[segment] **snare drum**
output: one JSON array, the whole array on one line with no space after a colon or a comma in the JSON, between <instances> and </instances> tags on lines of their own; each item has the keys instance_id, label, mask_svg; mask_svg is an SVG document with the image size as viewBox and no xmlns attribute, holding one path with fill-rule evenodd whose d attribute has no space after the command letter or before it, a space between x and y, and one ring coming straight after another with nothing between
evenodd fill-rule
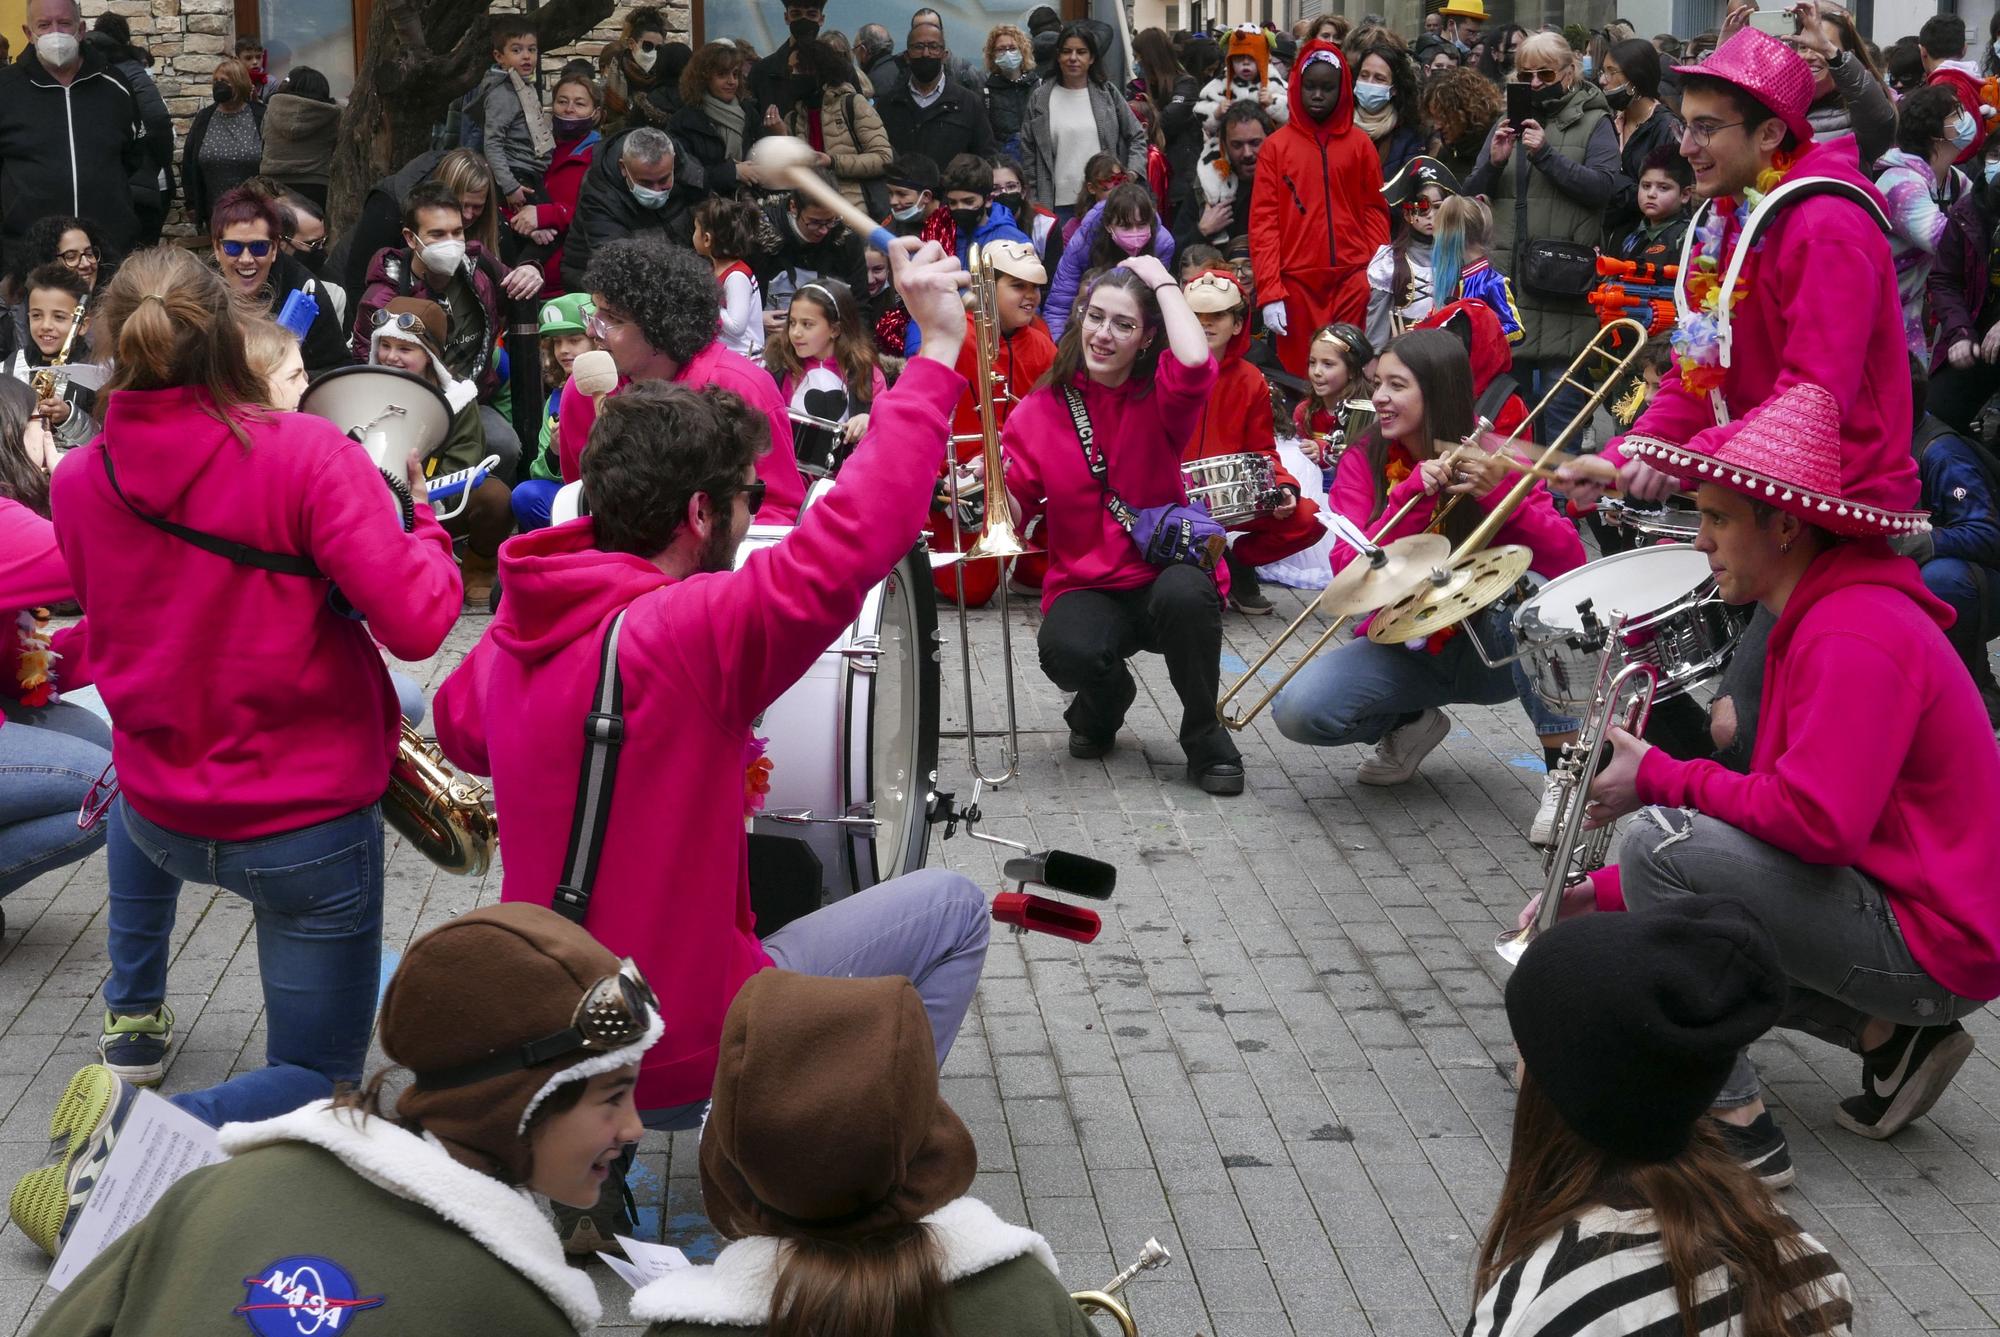
<instances>
[{"instance_id":1,"label":"snare drum","mask_svg":"<svg viewBox=\"0 0 2000 1337\"><path fill-rule=\"evenodd\" d=\"M1584 636L1586 614L1605 627L1620 615L1628 617L1612 673L1629 664L1649 664L1659 675L1656 701L1681 695L1722 671L1749 615L1749 607L1733 608L1721 601L1705 555L1686 545L1668 544L1606 557L1545 583L1514 615L1517 645L1536 693L1554 709L1577 715L1589 712L1595 691L1602 648Z\"/></svg>"},{"instance_id":2,"label":"snare drum","mask_svg":"<svg viewBox=\"0 0 2000 1337\"><path fill-rule=\"evenodd\" d=\"M1629 530L1642 538L1687 543L1692 543L1700 530L1700 515L1693 510L1636 506L1616 498L1603 498L1597 505L1595 515L1610 525Z\"/></svg>"},{"instance_id":3,"label":"snare drum","mask_svg":"<svg viewBox=\"0 0 2000 1337\"><path fill-rule=\"evenodd\" d=\"M1276 509L1280 496L1275 479L1275 466L1270 457L1254 452L1202 458L1181 465L1190 503L1202 503L1215 521L1226 526L1245 524Z\"/></svg>"}]
</instances>

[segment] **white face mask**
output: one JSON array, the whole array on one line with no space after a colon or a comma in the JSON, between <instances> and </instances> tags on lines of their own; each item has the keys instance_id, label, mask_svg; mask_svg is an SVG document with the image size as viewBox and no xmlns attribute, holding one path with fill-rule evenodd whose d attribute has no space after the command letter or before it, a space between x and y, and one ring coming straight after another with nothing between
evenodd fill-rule
<instances>
[{"instance_id":1,"label":"white face mask","mask_svg":"<svg viewBox=\"0 0 2000 1337\"><path fill-rule=\"evenodd\" d=\"M76 62L80 52L79 41L74 35L61 32L47 32L35 40L36 54L46 68L65 68Z\"/></svg>"},{"instance_id":2,"label":"white face mask","mask_svg":"<svg viewBox=\"0 0 2000 1337\"><path fill-rule=\"evenodd\" d=\"M648 50L641 46L635 45L632 50L632 58L635 65L643 72L651 72L658 58L658 49Z\"/></svg>"},{"instance_id":3,"label":"white face mask","mask_svg":"<svg viewBox=\"0 0 2000 1337\"><path fill-rule=\"evenodd\" d=\"M450 275L456 273L466 259L466 244L463 240L451 239L428 244L421 249L420 256L424 267L435 274Z\"/></svg>"}]
</instances>

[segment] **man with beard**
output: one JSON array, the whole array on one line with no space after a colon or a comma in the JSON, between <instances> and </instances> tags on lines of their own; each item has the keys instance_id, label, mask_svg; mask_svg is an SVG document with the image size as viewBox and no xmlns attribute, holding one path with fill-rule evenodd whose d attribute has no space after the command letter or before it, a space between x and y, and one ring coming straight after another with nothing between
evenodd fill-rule
<instances>
[{"instance_id":1,"label":"man with beard","mask_svg":"<svg viewBox=\"0 0 2000 1337\"><path fill-rule=\"evenodd\" d=\"M1232 200L1210 204L1199 191L1191 192L1175 222L1176 254L1184 254L1189 247L1204 243L1228 253L1233 240L1248 238L1250 206L1254 191L1257 160L1267 137L1275 130L1275 121L1254 100L1242 99L1230 104L1222 120L1221 139L1224 155L1238 184Z\"/></svg>"},{"instance_id":2,"label":"man with beard","mask_svg":"<svg viewBox=\"0 0 2000 1337\"><path fill-rule=\"evenodd\" d=\"M439 690L434 713L444 753L466 770L491 777L506 845L502 900L554 905L656 983L668 1034L642 1064L637 1105L657 1123L683 1120L712 1090L724 1014L744 979L769 966L810 974L906 975L924 998L939 1059L947 1052L977 984L988 936L987 898L965 877L939 868L916 872L857 893L759 939L749 894L748 797L760 758L751 727L835 639L922 534L954 407L967 385L952 368L965 335L961 266L939 247L899 238L892 256L898 288L925 334L925 351L874 406L870 425L835 489L786 537L734 561L766 494L757 461L771 446L763 417L736 393L649 380L607 400L582 465L589 518L519 536L501 552L505 597L490 630ZM593 263L591 288L600 315L611 307L599 264L638 242L617 242ZM620 334L602 336L621 361ZM599 754L586 738L616 739Z\"/></svg>"}]
</instances>

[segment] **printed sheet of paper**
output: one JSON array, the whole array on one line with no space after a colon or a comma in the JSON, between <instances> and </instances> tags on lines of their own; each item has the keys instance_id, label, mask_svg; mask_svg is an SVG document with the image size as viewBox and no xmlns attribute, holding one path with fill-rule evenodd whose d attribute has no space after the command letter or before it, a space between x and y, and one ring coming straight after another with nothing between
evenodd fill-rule
<instances>
[{"instance_id":1,"label":"printed sheet of paper","mask_svg":"<svg viewBox=\"0 0 2000 1337\"><path fill-rule=\"evenodd\" d=\"M679 1248L639 1241L620 1235L614 1237L623 1248L631 1262L601 1251L597 1255L622 1279L636 1291L673 1270L692 1266Z\"/></svg>"},{"instance_id":2,"label":"printed sheet of paper","mask_svg":"<svg viewBox=\"0 0 2000 1337\"><path fill-rule=\"evenodd\" d=\"M49 1288L60 1291L129 1228L139 1222L159 1198L181 1178L199 1167L223 1160L215 1130L149 1090L140 1090L96 1185L48 1279Z\"/></svg>"}]
</instances>

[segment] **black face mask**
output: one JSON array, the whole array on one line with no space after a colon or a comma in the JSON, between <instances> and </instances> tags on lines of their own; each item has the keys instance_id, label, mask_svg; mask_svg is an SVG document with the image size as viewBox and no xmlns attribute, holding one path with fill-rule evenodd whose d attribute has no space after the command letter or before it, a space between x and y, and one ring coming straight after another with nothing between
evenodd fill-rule
<instances>
[{"instance_id":1,"label":"black face mask","mask_svg":"<svg viewBox=\"0 0 2000 1337\"><path fill-rule=\"evenodd\" d=\"M1013 214L1018 221L1023 215L1026 205L1025 191L1017 190L995 192L995 202Z\"/></svg>"},{"instance_id":2,"label":"black face mask","mask_svg":"<svg viewBox=\"0 0 2000 1337\"><path fill-rule=\"evenodd\" d=\"M915 83L926 86L933 84L940 76L943 66L942 57L928 56L926 57L908 57L907 62L910 74Z\"/></svg>"},{"instance_id":3,"label":"black face mask","mask_svg":"<svg viewBox=\"0 0 2000 1337\"><path fill-rule=\"evenodd\" d=\"M316 277L322 273L326 260L326 252L323 247L318 249L293 253L294 258Z\"/></svg>"},{"instance_id":4,"label":"black face mask","mask_svg":"<svg viewBox=\"0 0 2000 1337\"><path fill-rule=\"evenodd\" d=\"M818 80L801 75L795 75L792 80L792 87L798 103L806 105L818 105L822 94L822 86Z\"/></svg>"},{"instance_id":5,"label":"black face mask","mask_svg":"<svg viewBox=\"0 0 2000 1337\"><path fill-rule=\"evenodd\" d=\"M1569 90L1558 84L1537 86L1531 96L1531 104L1537 112L1545 114L1557 108L1569 94Z\"/></svg>"},{"instance_id":6,"label":"black face mask","mask_svg":"<svg viewBox=\"0 0 2000 1337\"><path fill-rule=\"evenodd\" d=\"M212 84L211 93L213 101L218 104L223 104L229 102L233 95L233 90L230 84L219 80Z\"/></svg>"},{"instance_id":7,"label":"black face mask","mask_svg":"<svg viewBox=\"0 0 2000 1337\"><path fill-rule=\"evenodd\" d=\"M1604 90L1604 96L1613 113L1620 113L1627 109L1634 97L1634 89L1629 84L1610 90Z\"/></svg>"},{"instance_id":8,"label":"black face mask","mask_svg":"<svg viewBox=\"0 0 2000 1337\"><path fill-rule=\"evenodd\" d=\"M819 35L820 25L818 21L803 18L791 22L788 26L789 35L795 45L802 45L812 42Z\"/></svg>"},{"instance_id":9,"label":"black face mask","mask_svg":"<svg viewBox=\"0 0 2000 1337\"><path fill-rule=\"evenodd\" d=\"M979 209L953 208L950 212L961 234L969 236L983 223L986 217L986 210Z\"/></svg>"}]
</instances>

